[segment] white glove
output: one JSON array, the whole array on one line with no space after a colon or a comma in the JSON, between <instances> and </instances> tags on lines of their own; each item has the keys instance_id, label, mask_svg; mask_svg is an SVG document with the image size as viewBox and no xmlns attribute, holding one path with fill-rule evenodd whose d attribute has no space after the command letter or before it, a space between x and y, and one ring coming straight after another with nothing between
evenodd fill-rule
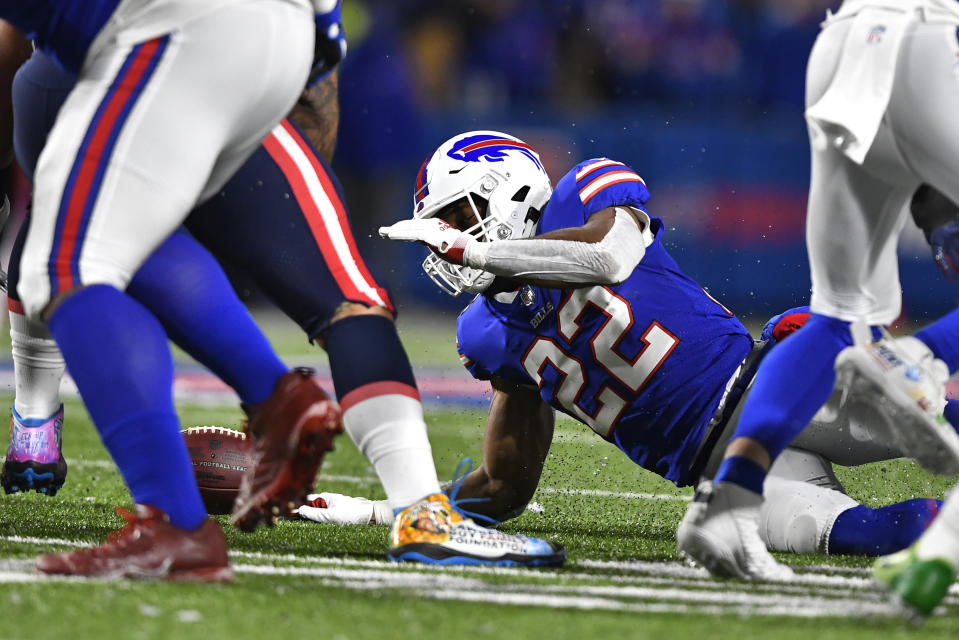
<instances>
[{"instance_id":1,"label":"white glove","mask_svg":"<svg viewBox=\"0 0 959 640\"><path fill-rule=\"evenodd\" d=\"M317 522L346 525L391 525L393 520L393 513L386 500L373 501L360 497L353 497L342 494L324 492L324 493L308 495L308 503L293 510L293 513L297 514L302 518Z\"/></svg>"},{"instance_id":2,"label":"white glove","mask_svg":"<svg viewBox=\"0 0 959 640\"><path fill-rule=\"evenodd\" d=\"M409 219L400 221L388 227L379 227L379 234L383 237L391 240L421 242L446 261L458 265L463 265L463 254L468 244L477 242L475 238L451 226L439 218L428 218L426 219Z\"/></svg>"}]
</instances>

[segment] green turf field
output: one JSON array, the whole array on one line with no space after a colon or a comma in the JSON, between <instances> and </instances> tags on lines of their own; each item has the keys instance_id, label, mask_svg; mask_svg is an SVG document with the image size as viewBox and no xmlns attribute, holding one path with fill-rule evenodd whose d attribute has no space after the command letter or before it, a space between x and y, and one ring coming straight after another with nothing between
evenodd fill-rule
<instances>
[{"instance_id":1,"label":"green turf field","mask_svg":"<svg viewBox=\"0 0 959 640\"><path fill-rule=\"evenodd\" d=\"M864 559L781 556L803 573L799 583L787 586L715 581L676 561L673 534L690 494L632 466L616 450L573 423L561 423L536 502L538 508L503 527L560 540L569 550L569 564L561 570L453 569L395 566L383 560L388 531L383 527L340 527L301 521L281 522L277 528L246 536L226 527L238 579L226 586L51 580L30 573L30 560L35 554L99 540L122 523L113 505L129 505L129 497L79 403L68 400L64 451L71 465L67 484L55 498L32 494L0 497L0 638L293 638L507 637L592 638L596 637L705 638L768 638L772 628L777 638L954 637L959 633L959 598L949 596L944 612L918 629L899 617L867 580ZM950 482L932 478L907 462L863 468L842 476L857 497L872 504L918 495L940 495ZM439 471L448 477L463 456L478 456L482 416L474 411L431 413L428 421ZM323 489L382 497L369 465L345 436L324 464L320 485ZM237 425L238 410L182 407L184 424Z\"/></svg>"},{"instance_id":2,"label":"green turf field","mask_svg":"<svg viewBox=\"0 0 959 640\"><path fill-rule=\"evenodd\" d=\"M0 639L205 638L304 638L333 639L451 637L482 638L755 638L914 638L959 637L959 599L955 593L948 597L942 613L919 628L902 618L868 582L866 558L779 556L801 572L801 581L787 586L715 580L677 560L673 535L691 494L639 469L585 427L561 420L533 510L503 528L558 540L568 548L569 562L562 570L470 568L450 569L395 565L385 561L388 530L383 527L343 527L285 520L274 529L243 536L223 522L233 551L236 582L218 586L47 579L32 573L30 560L40 553L99 541L124 522L112 511L115 505L130 507L128 494L77 399L67 400L64 452L70 464L68 483L54 499L35 494L0 497ZM839 471L851 494L871 506L922 495L940 497L953 480L933 478L911 463L897 462ZM427 415L439 475L448 479L463 456L478 457L483 418L481 410L429 411ZM453 314L402 314L400 323L404 340L418 366L459 368L452 337ZM324 463L319 488L379 498L383 495L368 463L344 435ZM258 318L289 363L323 359L283 318L263 314ZM239 426L239 409L181 406L182 423ZM10 396L0 394L0 406L9 407Z\"/></svg>"}]
</instances>

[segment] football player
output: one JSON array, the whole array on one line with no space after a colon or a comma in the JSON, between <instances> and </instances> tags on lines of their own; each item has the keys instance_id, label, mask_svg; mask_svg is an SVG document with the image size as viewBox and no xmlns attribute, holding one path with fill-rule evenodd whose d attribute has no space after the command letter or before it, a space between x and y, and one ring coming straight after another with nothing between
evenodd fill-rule
<instances>
[{"instance_id":1,"label":"football player","mask_svg":"<svg viewBox=\"0 0 959 640\"><path fill-rule=\"evenodd\" d=\"M307 0L221 0L201 3L179 0L144 2L57 0L1 0L0 15L79 77L49 134L35 171L33 209L23 248L18 291L26 317L45 323L59 346L94 423L138 504L127 525L97 549L39 557L37 567L43 572L107 576L133 575L215 581L231 578L223 534L203 509L172 401L173 368L165 330L153 309L124 292L136 269L178 227L194 204L214 195L292 105L308 79L314 44L314 5ZM245 500L253 513L304 490L308 467L315 467L338 426L338 411L307 375L286 371L240 305L234 305L224 279L216 297L199 299L199 307L175 315L173 329L221 363L236 354L235 344L221 350L213 347L224 326L254 340L248 368L237 381L257 404L251 408L251 433L260 456L253 468L272 463L284 472L277 482L252 487ZM288 439L300 443L299 452L287 449ZM167 296L161 303L174 308L179 301ZM269 433L257 430L268 422Z\"/></svg>"},{"instance_id":2,"label":"football player","mask_svg":"<svg viewBox=\"0 0 959 640\"><path fill-rule=\"evenodd\" d=\"M438 286L452 294L479 293L458 317L457 336L460 358L474 377L490 381L493 393L484 439L482 466L465 477L457 496L484 499L474 504L475 511L500 520L520 513L532 497L551 441L554 409L562 411L614 443L634 462L684 487L717 472L726 441L736 425L754 372L775 344L796 339L790 335L809 314L797 309L771 320L755 342L736 317L684 273L663 247L664 222L646 212L649 193L640 175L621 162L601 157L576 164L553 189L536 152L518 138L497 132L478 131L461 134L440 145L417 174L413 218L379 230L389 239L421 242L432 250L422 265ZM896 422L876 409L876 398L838 392L831 403L807 427L771 471L763 487L768 500L755 518L764 540L774 548L788 551L874 554L903 546L916 538L938 509L938 501L918 499L873 510L846 496L829 463L852 465L917 453L892 438ZM298 510L307 517L324 515L309 505ZM360 504L333 498L356 510L355 519L361 521ZM952 446L959 438L950 429Z\"/></svg>"},{"instance_id":3,"label":"football player","mask_svg":"<svg viewBox=\"0 0 959 640\"><path fill-rule=\"evenodd\" d=\"M188 230L218 258L253 280L329 355L333 380L343 410L345 428L376 469L394 510L400 512L389 553L392 559L442 563L557 564L565 557L561 548L539 540L491 532L462 517L439 487L415 379L393 323L394 308L388 293L372 278L355 246L338 183L323 158L332 156L338 117L335 64L346 47L337 15L317 36L333 38L326 57L329 73L304 93L299 104L216 196L196 209L185 222ZM46 423L48 431L58 432L63 417L58 391L62 368L55 346L20 316L13 314L17 385L14 424L20 434L35 432ZM17 113L17 153L27 172L73 78L56 68L49 59L38 53L19 71L15 87ZM166 264L176 263L180 273L189 265L175 248L186 239L170 238L137 271L128 290L135 297L152 297L152 290L170 287ZM22 468L9 465L4 470L4 487L29 488L16 474ZM416 525L425 514L431 515L444 533L420 531ZM26 426L23 412L29 409L37 418L37 430ZM188 271L180 281L191 296L193 277ZM34 459L28 469L44 471ZM54 366L44 375L43 362ZM454 538L471 542L450 544Z\"/></svg>"},{"instance_id":4,"label":"football player","mask_svg":"<svg viewBox=\"0 0 959 640\"><path fill-rule=\"evenodd\" d=\"M755 525L763 479L771 465L828 398L837 372L859 386L884 390L907 438L931 455L916 453L931 471L952 474L959 471L952 452L940 439L948 429L941 401L935 402L916 386L937 385L944 376L959 369L959 325L955 316L926 329L913 340L871 342L870 328L891 323L900 313L901 297L896 248L908 201L922 183L959 203L959 131L953 118L959 95L956 67L959 4L946 0L910 0L906 2L846 0L837 13L827 16L809 58L806 91L806 112L812 163L806 232L812 279L811 318L804 329L764 361L713 484L704 484L678 530L678 547L717 574L762 578L783 575L769 556L757 571L742 560L762 553ZM924 587L914 572L926 562L951 555L940 535L933 545L920 544L911 560L901 562L901 570L909 576L896 588L905 598ZM959 531L959 504L945 509L938 519ZM948 368L938 372L927 366L937 358ZM926 229L934 243L941 232Z\"/></svg>"}]
</instances>

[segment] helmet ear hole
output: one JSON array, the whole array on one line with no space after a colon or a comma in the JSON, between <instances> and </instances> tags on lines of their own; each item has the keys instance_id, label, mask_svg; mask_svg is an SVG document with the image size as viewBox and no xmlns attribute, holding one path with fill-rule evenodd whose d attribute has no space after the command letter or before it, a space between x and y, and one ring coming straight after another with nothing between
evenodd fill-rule
<instances>
[{"instance_id":1,"label":"helmet ear hole","mask_svg":"<svg viewBox=\"0 0 959 640\"><path fill-rule=\"evenodd\" d=\"M512 196L511 200L515 202L524 202L530 191L530 186L523 186Z\"/></svg>"}]
</instances>

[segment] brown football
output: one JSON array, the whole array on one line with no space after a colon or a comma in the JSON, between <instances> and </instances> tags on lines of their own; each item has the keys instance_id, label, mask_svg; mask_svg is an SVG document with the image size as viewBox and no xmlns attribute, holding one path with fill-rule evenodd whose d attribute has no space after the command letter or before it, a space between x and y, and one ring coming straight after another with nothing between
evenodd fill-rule
<instances>
[{"instance_id":1,"label":"brown football","mask_svg":"<svg viewBox=\"0 0 959 640\"><path fill-rule=\"evenodd\" d=\"M244 433L230 429L214 426L196 426L182 431L190 455L201 497L209 514L228 514L238 493L241 479L248 466L248 459L246 451L246 437Z\"/></svg>"}]
</instances>

